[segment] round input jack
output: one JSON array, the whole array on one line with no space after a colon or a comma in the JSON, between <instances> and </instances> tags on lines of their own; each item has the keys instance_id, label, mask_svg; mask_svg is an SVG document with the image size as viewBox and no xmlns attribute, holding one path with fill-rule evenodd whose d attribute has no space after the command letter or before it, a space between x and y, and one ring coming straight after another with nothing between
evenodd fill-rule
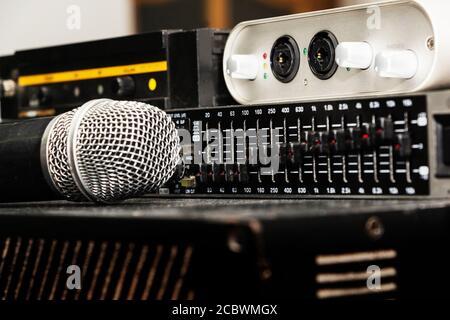
<instances>
[{"instance_id":1,"label":"round input jack","mask_svg":"<svg viewBox=\"0 0 450 320\"><path fill-rule=\"evenodd\" d=\"M322 80L326 80L332 77L336 71L338 67L337 63L335 61L336 52L336 48L338 44L338 40L331 32L327 31L321 31L314 36L310 43L308 51L308 59L310 68L316 77Z\"/></svg>"},{"instance_id":2,"label":"round input jack","mask_svg":"<svg viewBox=\"0 0 450 320\"><path fill-rule=\"evenodd\" d=\"M291 37L286 35L277 39L274 44L271 50L270 59L271 66L272 72L276 79L284 83L292 81L296 75L298 71L300 63L300 54L298 46L294 39Z\"/></svg>"}]
</instances>

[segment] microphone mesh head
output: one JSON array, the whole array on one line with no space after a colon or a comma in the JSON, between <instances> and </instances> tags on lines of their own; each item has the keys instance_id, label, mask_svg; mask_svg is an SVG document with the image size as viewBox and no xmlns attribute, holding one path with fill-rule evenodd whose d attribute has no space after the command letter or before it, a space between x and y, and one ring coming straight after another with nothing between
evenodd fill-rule
<instances>
[{"instance_id":1,"label":"microphone mesh head","mask_svg":"<svg viewBox=\"0 0 450 320\"><path fill-rule=\"evenodd\" d=\"M85 200L85 198L78 188L72 176L71 169L69 164L67 144L69 131L76 109L62 114L54 119L54 123L48 137L47 153L46 157L48 170L51 177L51 181L57 191L70 200Z\"/></svg>"},{"instance_id":2,"label":"microphone mesh head","mask_svg":"<svg viewBox=\"0 0 450 320\"><path fill-rule=\"evenodd\" d=\"M47 151L49 172L57 190L71 200L79 200L81 195L91 200L99 202L112 202L141 195L156 189L168 180L173 174L176 166L180 159L179 137L175 125L167 114L161 110L145 103L102 99L89 102L71 114L62 115L53 127L47 143L49 150ZM53 141L54 139L67 141L66 143ZM70 126L68 130L64 130L70 121ZM67 152L63 154L66 147Z\"/></svg>"}]
</instances>

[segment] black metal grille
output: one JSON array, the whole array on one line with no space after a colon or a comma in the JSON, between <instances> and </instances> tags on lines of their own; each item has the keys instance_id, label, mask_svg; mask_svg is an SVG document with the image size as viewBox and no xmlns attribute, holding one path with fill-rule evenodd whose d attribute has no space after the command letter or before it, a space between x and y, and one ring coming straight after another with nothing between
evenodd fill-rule
<instances>
[{"instance_id":1,"label":"black metal grille","mask_svg":"<svg viewBox=\"0 0 450 320\"><path fill-rule=\"evenodd\" d=\"M122 241L96 240L68 240L44 238L4 237L0 239L0 299L5 300L154 300L177 299L193 299L195 294L190 285L191 263L194 252L193 245L173 245ZM80 268L81 289L69 289L67 283L73 272L66 269L73 264Z\"/></svg>"}]
</instances>

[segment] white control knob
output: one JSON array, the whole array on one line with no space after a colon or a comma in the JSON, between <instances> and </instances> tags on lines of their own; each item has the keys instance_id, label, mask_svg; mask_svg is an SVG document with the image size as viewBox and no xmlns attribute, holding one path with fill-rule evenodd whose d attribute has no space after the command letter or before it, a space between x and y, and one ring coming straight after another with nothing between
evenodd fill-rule
<instances>
[{"instance_id":1,"label":"white control knob","mask_svg":"<svg viewBox=\"0 0 450 320\"><path fill-rule=\"evenodd\" d=\"M375 59L375 70L380 77L389 78L394 78L409 79L415 76L418 70L418 58L415 52L411 50L399 50L391 49L380 52Z\"/></svg>"},{"instance_id":2,"label":"white control knob","mask_svg":"<svg viewBox=\"0 0 450 320\"><path fill-rule=\"evenodd\" d=\"M254 55L232 55L227 62L227 66L226 71L228 75L232 78L237 79L241 79L254 80L257 76L259 67L258 58Z\"/></svg>"},{"instance_id":3,"label":"white control knob","mask_svg":"<svg viewBox=\"0 0 450 320\"><path fill-rule=\"evenodd\" d=\"M336 48L336 62L340 67L347 68L365 69L369 68L372 63L373 59L373 51L371 46L366 42L341 42Z\"/></svg>"}]
</instances>

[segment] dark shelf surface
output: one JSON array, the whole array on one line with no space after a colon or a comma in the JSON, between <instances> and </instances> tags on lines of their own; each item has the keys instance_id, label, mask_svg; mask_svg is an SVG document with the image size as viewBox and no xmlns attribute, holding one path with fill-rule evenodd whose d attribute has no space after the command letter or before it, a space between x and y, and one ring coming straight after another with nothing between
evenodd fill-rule
<instances>
[{"instance_id":1,"label":"dark shelf surface","mask_svg":"<svg viewBox=\"0 0 450 320\"><path fill-rule=\"evenodd\" d=\"M191 219L218 222L224 220L248 220L252 219L267 220L282 218L302 218L326 216L336 216L354 214L369 214L393 212L412 213L419 211L450 210L450 200L348 200L323 199L303 200L229 199L157 198L150 197L130 200L117 204L105 206L88 203L78 203L63 201L20 203L0 203L0 216L56 216L79 217L98 217L140 219L187 220Z\"/></svg>"}]
</instances>

